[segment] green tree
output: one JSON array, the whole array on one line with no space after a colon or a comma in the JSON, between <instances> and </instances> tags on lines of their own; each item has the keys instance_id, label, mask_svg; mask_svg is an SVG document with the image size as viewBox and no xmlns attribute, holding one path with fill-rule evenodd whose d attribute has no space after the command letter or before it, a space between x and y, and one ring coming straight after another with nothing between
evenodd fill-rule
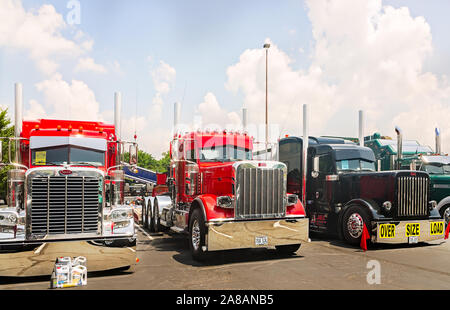
<instances>
[{"instance_id":1,"label":"green tree","mask_svg":"<svg viewBox=\"0 0 450 310\"><path fill-rule=\"evenodd\" d=\"M138 158L138 166L147 169L152 170L159 173L165 173L170 164L170 157L169 152L162 153L163 157L159 160L155 159L152 155L144 151L140 150L139 149ZM124 161L127 162L129 161L129 154L128 152L124 154Z\"/></svg>"},{"instance_id":2,"label":"green tree","mask_svg":"<svg viewBox=\"0 0 450 310\"><path fill-rule=\"evenodd\" d=\"M9 119L7 114L8 110L4 109L5 110L0 110L0 137L10 137L14 136L14 126L11 125L11 120ZM0 168L0 199L6 199L7 177L7 171L13 167L10 166L4 166ZM3 156L2 160L4 163L8 162L8 140L3 138L2 143L2 150Z\"/></svg>"}]
</instances>

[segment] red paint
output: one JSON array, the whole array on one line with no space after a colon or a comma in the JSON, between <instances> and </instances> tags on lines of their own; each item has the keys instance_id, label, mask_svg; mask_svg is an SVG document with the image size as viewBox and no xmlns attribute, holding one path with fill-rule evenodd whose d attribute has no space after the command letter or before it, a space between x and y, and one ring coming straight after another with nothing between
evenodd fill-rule
<instances>
[{"instance_id":1,"label":"red paint","mask_svg":"<svg viewBox=\"0 0 450 310\"><path fill-rule=\"evenodd\" d=\"M234 187L235 173L233 167L234 162L203 162L199 160L198 148L229 145L239 147L253 151L253 138L246 134L217 132L213 133L206 133L192 132L178 138L178 152L180 153L178 158L174 158L175 152L171 144L170 154L172 159L174 159L175 166L171 172L175 179L177 198L177 202L188 203L192 203L195 199L199 199L204 206L207 220L233 218L234 216L234 209L227 209L216 206L218 196L229 196L234 198L233 191ZM287 208L287 215L301 215L305 216L305 210L299 199L296 204ZM198 165L198 174L195 180L185 179L190 176L188 164L186 160L194 162ZM198 192L193 195L186 194L186 185L191 183L198 185ZM258 167L266 167L267 163L259 163Z\"/></svg>"},{"instance_id":2,"label":"red paint","mask_svg":"<svg viewBox=\"0 0 450 310\"><path fill-rule=\"evenodd\" d=\"M108 141L112 141L116 140L114 125L106 124L101 122L87 121L57 120L45 119L40 119L36 120L23 121L21 137L29 140L33 136L46 136L96 138L104 139ZM97 168L105 171L110 167L117 165L116 164L117 143L108 143L107 151L105 155L105 166ZM33 166L30 161L31 153L28 140L21 140L21 150L22 164L31 168L41 167L45 167L45 165ZM73 130L73 128L78 128L79 130ZM92 168L92 166L87 166L85 167Z\"/></svg>"}]
</instances>

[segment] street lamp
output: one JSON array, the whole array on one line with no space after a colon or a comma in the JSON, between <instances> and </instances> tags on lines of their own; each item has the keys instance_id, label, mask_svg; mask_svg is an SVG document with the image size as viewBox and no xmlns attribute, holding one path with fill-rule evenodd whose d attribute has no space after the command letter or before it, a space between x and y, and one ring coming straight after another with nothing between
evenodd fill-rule
<instances>
[{"instance_id":1,"label":"street lamp","mask_svg":"<svg viewBox=\"0 0 450 310\"><path fill-rule=\"evenodd\" d=\"M269 132L268 125L268 49L270 48L270 44L269 43L265 43L263 47L266 51L266 97L265 117L266 127L265 134L266 154L266 159L267 161L268 149Z\"/></svg>"}]
</instances>

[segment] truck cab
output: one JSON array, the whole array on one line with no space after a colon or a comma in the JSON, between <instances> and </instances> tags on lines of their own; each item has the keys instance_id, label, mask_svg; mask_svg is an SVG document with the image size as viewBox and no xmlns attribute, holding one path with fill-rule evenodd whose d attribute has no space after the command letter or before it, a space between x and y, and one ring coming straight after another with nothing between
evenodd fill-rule
<instances>
[{"instance_id":1,"label":"truck cab","mask_svg":"<svg viewBox=\"0 0 450 310\"><path fill-rule=\"evenodd\" d=\"M191 250L194 258L203 260L205 252L241 248L276 246L282 252L295 252L303 241L308 240L308 227L303 206L296 195L288 194L286 190L286 167L282 162L253 160L252 155L254 142L252 138L245 133L233 132L205 132L197 131L174 137L171 143L171 170L167 181L169 191L166 196L157 196L154 201L153 226L155 230L170 228L177 232L183 232L189 235Z\"/></svg>"},{"instance_id":2,"label":"truck cab","mask_svg":"<svg viewBox=\"0 0 450 310\"><path fill-rule=\"evenodd\" d=\"M429 176L426 172L412 171L396 171L376 172L375 156L372 150L343 139L321 138L310 137L307 154L306 209L312 231L338 235L350 244L358 245L365 225L373 243L412 243L435 240L444 238L443 222L429 197ZM302 195L301 178L303 172L302 159L302 138L288 137L279 141L279 160L288 166L288 191L298 195ZM410 234L411 224L418 224L421 229L420 233ZM436 235L436 227L440 228Z\"/></svg>"},{"instance_id":3,"label":"truck cab","mask_svg":"<svg viewBox=\"0 0 450 310\"><path fill-rule=\"evenodd\" d=\"M116 134L116 126L99 122L41 119L24 121L18 117L15 123L16 137L1 137L0 142L8 144L8 162L1 164L3 169L8 169L7 192L7 205L0 207L0 276L34 276L51 274L56 257L67 257L84 256L87 260L89 271L93 271L132 267L136 262L136 254L132 250L136 245L136 234L132 208L124 203L124 174L122 168L124 164L121 160L125 142L120 140ZM137 159L137 144L130 143L130 158ZM18 102L16 102L16 115L22 115L17 111Z\"/></svg>"},{"instance_id":4,"label":"truck cab","mask_svg":"<svg viewBox=\"0 0 450 310\"><path fill-rule=\"evenodd\" d=\"M448 225L450 217L450 156L433 151L431 147L423 145L414 140L403 140L402 145L402 156L398 158L398 142L386 136L381 136L378 132L365 138L365 145L374 151L377 162L378 169L381 171L398 169L405 170L413 169L427 172L430 177L430 194L431 200L437 201L437 209Z\"/></svg>"}]
</instances>

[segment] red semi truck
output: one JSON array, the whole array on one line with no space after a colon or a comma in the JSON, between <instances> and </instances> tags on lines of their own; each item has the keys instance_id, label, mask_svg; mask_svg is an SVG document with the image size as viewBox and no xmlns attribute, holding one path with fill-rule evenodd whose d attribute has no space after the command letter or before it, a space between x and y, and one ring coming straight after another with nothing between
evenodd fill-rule
<instances>
[{"instance_id":1,"label":"red semi truck","mask_svg":"<svg viewBox=\"0 0 450 310\"><path fill-rule=\"evenodd\" d=\"M167 180L168 194L156 196L149 210L151 220L150 225L152 230L159 231L169 228L173 231L188 234L190 247L194 259L201 260L205 258L207 252L243 248L274 247L279 251L286 254L297 252L302 242L308 241L308 220L305 215L304 207L296 195L286 193L287 171L286 165L280 162L253 160L253 138L245 133L231 132L203 132L197 131L174 136L170 146L171 166Z\"/></svg>"},{"instance_id":2,"label":"red semi truck","mask_svg":"<svg viewBox=\"0 0 450 310\"><path fill-rule=\"evenodd\" d=\"M0 207L0 276L23 276L50 275L56 258L64 256L86 256L88 270L92 271L131 267L136 261L136 238L132 207L124 205L124 174L122 170L121 154L126 143L119 139L117 126L98 122L44 119L28 121L22 121L22 92L20 84L16 84L16 98L15 137L0 139L8 143L9 163L4 163L2 167L12 167L8 172L8 182L7 205ZM131 159L137 160L137 144L130 144ZM120 111L120 97L116 95L116 111ZM13 161L11 149L16 149Z\"/></svg>"}]
</instances>

